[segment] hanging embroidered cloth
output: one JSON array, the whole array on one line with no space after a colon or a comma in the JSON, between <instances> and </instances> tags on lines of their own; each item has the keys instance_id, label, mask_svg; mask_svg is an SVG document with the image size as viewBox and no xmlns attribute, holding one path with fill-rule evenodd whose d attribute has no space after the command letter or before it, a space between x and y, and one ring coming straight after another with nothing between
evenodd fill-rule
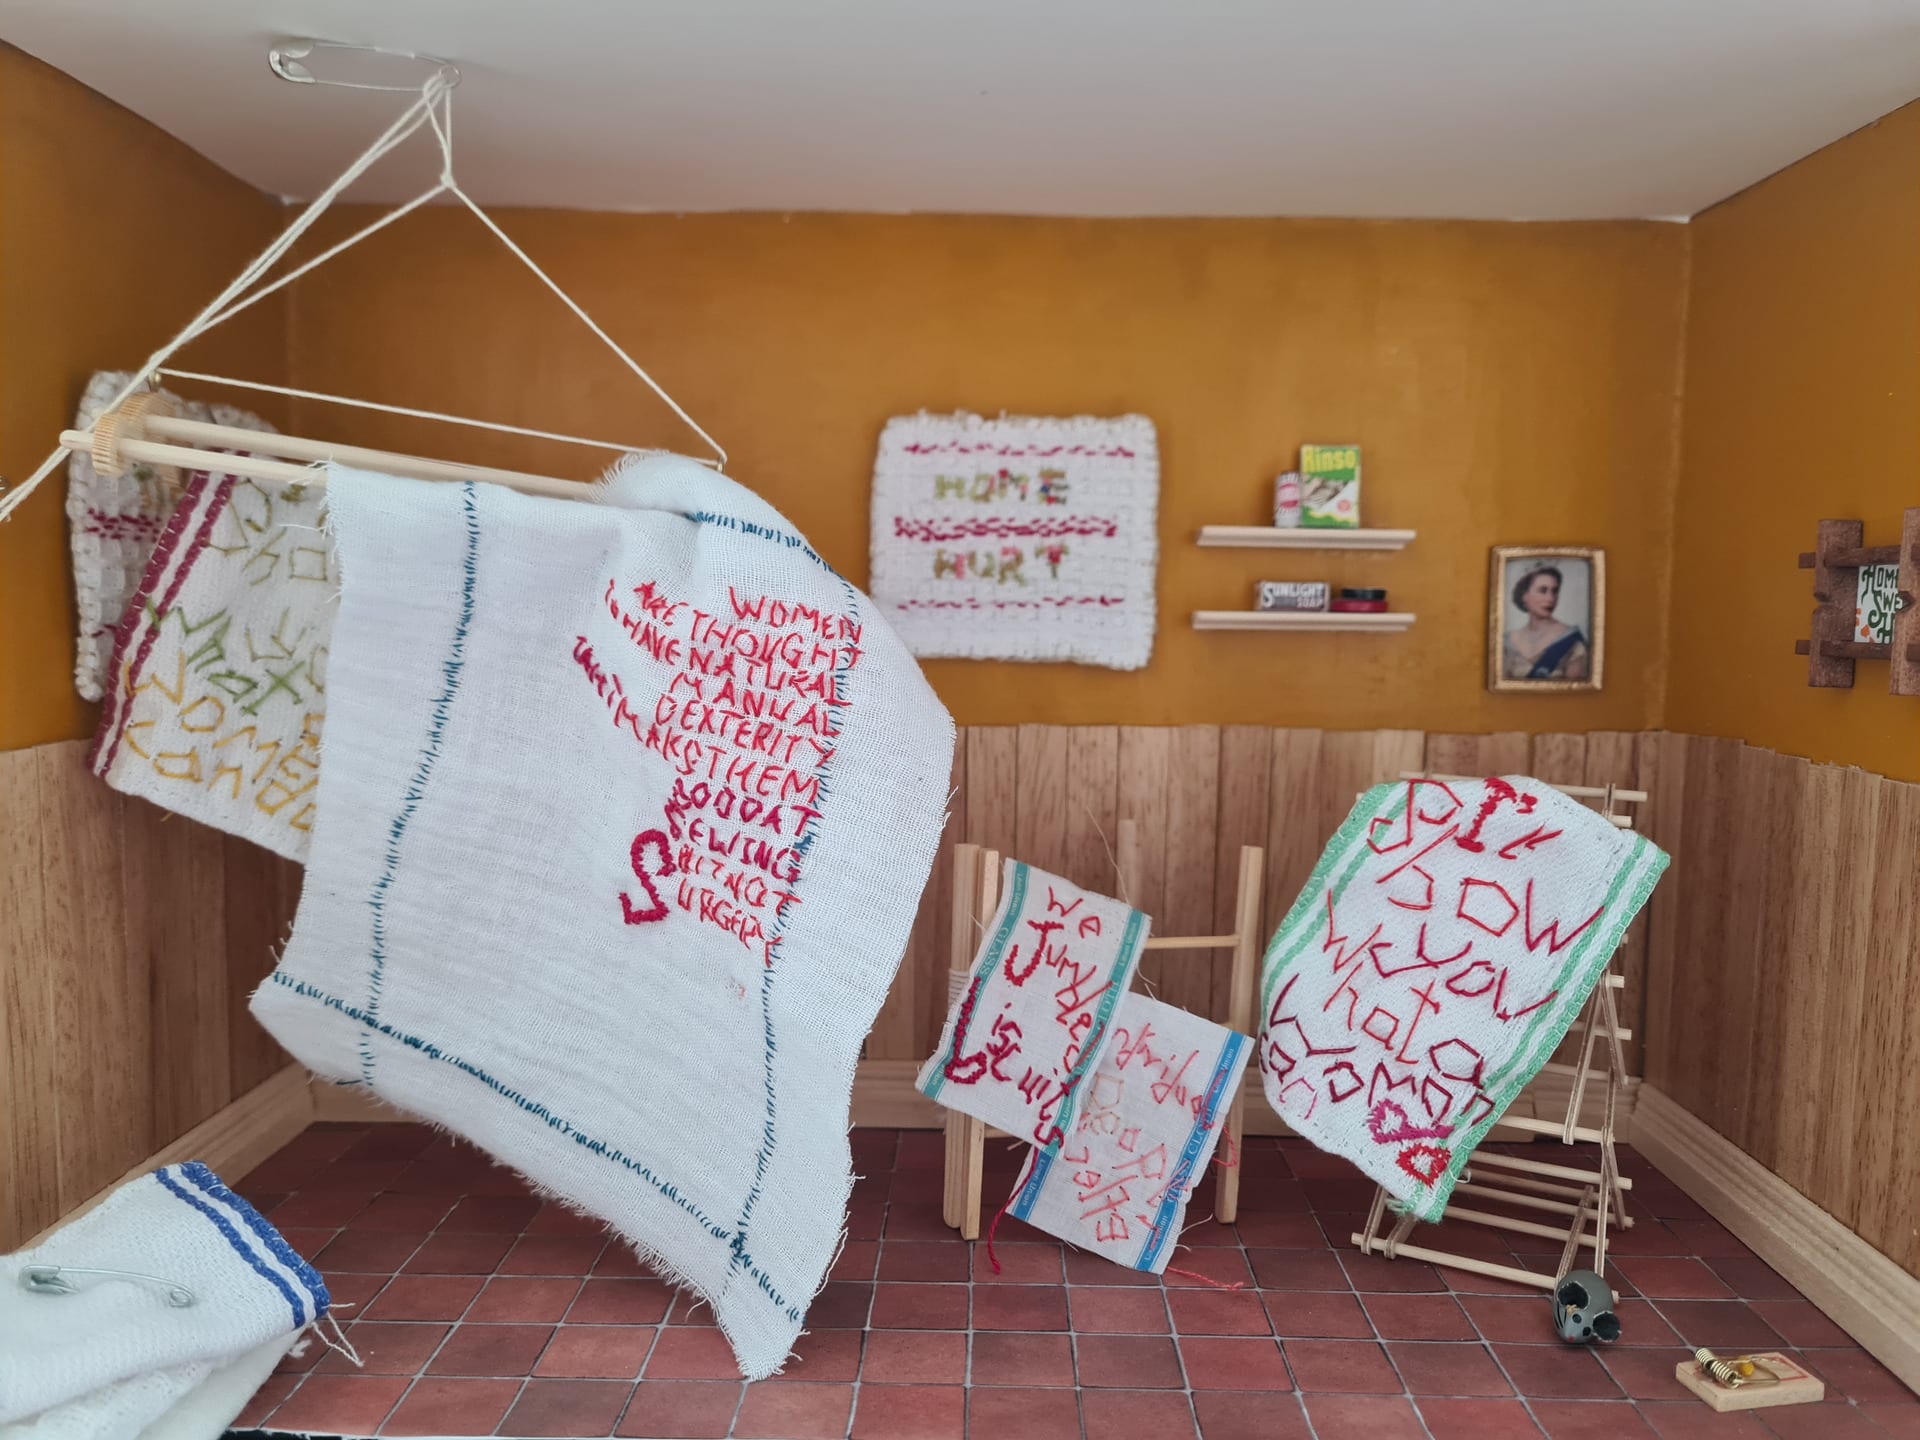
<instances>
[{"instance_id":1,"label":"hanging embroidered cloth","mask_svg":"<svg viewBox=\"0 0 1920 1440\"><path fill-rule=\"evenodd\" d=\"M916 1087L929 1098L1052 1151L1071 1128L1078 1089L1111 1039L1113 1015L1135 972L1150 927L1149 918L1117 900L1086 891L1057 876L1011 859L1004 861L999 904L971 968L968 983L950 1011L938 1048L917 1076Z\"/></svg>"},{"instance_id":2,"label":"hanging embroidered cloth","mask_svg":"<svg viewBox=\"0 0 1920 1440\"><path fill-rule=\"evenodd\" d=\"M85 699L99 701L107 688L116 630L148 567L149 559L175 507L176 497L149 466L134 464L117 478L98 474L87 451L77 451L69 458L67 502L78 615L75 674L76 691ZM186 401L163 390L181 418L268 432L274 428L253 413L225 405ZM96 372L90 379L77 409L75 429L87 430L132 377L126 372Z\"/></svg>"},{"instance_id":3,"label":"hanging embroidered cloth","mask_svg":"<svg viewBox=\"0 0 1920 1440\"><path fill-rule=\"evenodd\" d=\"M1377 786L1364 794L1334 837L1264 955L1259 1063L1267 1099L1290 1126L1324 1150L1347 1157L1419 1219L1437 1221L1472 1150L1556 1049L1668 862L1659 848L1539 781L1517 776L1465 782L1416 781Z\"/></svg>"},{"instance_id":4,"label":"hanging embroidered cloth","mask_svg":"<svg viewBox=\"0 0 1920 1440\"><path fill-rule=\"evenodd\" d=\"M741 487L680 456L628 459L591 503L529 497L502 488L329 470L329 501L344 584L329 671L329 723L307 879L286 954L252 1001L253 1012L302 1063L447 1127L611 1226L662 1274L708 1300L745 1376L760 1379L783 1364L837 1250L850 1190L848 1110L858 1053L898 967L943 824L954 731L949 717L869 600L831 570L778 513Z\"/></svg>"},{"instance_id":5,"label":"hanging embroidered cloth","mask_svg":"<svg viewBox=\"0 0 1920 1440\"><path fill-rule=\"evenodd\" d=\"M872 585L875 600L916 655L1073 661L1119 669L1140 669L1150 657L1154 635L1158 473L1156 429L1146 417L1052 419L920 414L889 419L878 443L872 505Z\"/></svg>"},{"instance_id":6,"label":"hanging embroidered cloth","mask_svg":"<svg viewBox=\"0 0 1920 1440\"><path fill-rule=\"evenodd\" d=\"M1164 1273L1181 1232L1189 1199L1212 1157L1253 1045L1248 1038L1211 1021L1140 994L1128 993L1120 1001L1110 1043L1089 1079L1071 1129L1056 1152L1033 1150L1007 1208L1011 1216L1127 1267L1154 1274Z\"/></svg>"},{"instance_id":7,"label":"hanging embroidered cloth","mask_svg":"<svg viewBox=\"0 0 1920 1440\"><path fill-rule=\"evenodd\" d=\"M313 818L326 699L326 670L339 584L322 487L265 485L227 475L198 475L169 517L116 631L109 683L89 761L94 772L116 789L254 842L294 861L305 861Z\"/></svg>"}]
</instances>

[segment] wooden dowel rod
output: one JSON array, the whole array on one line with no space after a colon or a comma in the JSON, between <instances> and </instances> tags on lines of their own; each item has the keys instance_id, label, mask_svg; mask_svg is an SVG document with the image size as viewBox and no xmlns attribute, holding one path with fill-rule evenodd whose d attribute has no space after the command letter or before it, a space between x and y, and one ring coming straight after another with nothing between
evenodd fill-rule
<instances>
[{"instance_id":1,"label":"wooden dowel rod","mask_svg":"<svg viewBox=\"0 0 1920 1440\"><path fill-rule=\"evenodd\" d=\"M1888 643L1822 640L1820 644L1820 654L1825 657L1835 658L1877 660L1891 660L1894 648ZM1795 654L1804 656L1811 653L1810 641L1800 640L1795 642ZM1908 660L1920 661L1920 643L1908 646Z\"/></svg>"},{"instance_id":2,"label":"wooden dowel rod","mask_svg":"<svg viewBox=\"0 0 1920 1440\"><path fill-rule=\"evenodd\" d=\"M1473 1182L1456 1183L1454 1194L1466 1193L1487 1198L1507 1205L1569 1215L1581 1213L1583 1206L1568 1200L1549 1198L1506 1190ZM1569 1191L1576 1196L1586 1194L1586 1191Z\"/></svg>"},{"instance_id":3,"label":"wooden dowel rod","mask_svg":"<svg viewBox=\"0 0 1920 1440\"><path fill-rule=\"evenodd\" d=\"M1814 552L1800 552L1797 565L1802 569L1813 569L1822 567L1855 569L1870 565L1894 565L1900 562L1900 545L1895 544L1869 547L1845 547L1832 549L1823 556Z\"/></svg>"},{"instance_id":4,"label":"wooden dowel rod","mask_svg":"<svg viewBox=\"0 0 1920 1440\"><path fill-rule=\"evenodd\" d=\"M1455 1218L1490 1227L1547 1239L1563 1241L1568 1237L1571 1227L1566 1226L1556 1227L1470 1208L1449 1205L1443 1213L1443 1218ZM1580 1242L1590 1248L1598 1244L1597 1239L1590 1232L1579 1235Z\"/></svg>"},{"instance_id":5,"label":"wooden dowel rod","mask_svg":"<svg viewBox=\"0 0 1920 1440\"><path fill-rule=\"evenodd\" d=\"M1513 1116L1509 1114L1503 1116L1497 1124L1543 1136L1562 1136L1565 1131L1564 1121ZM1575 1126L1574 1139L1579 1142L1600 1143L1605 1137L1604 1132L1594 1127Z\"/></svg>"},{"instance_id":6,"label":"wooden dowel rod","mask_svg":"<svg viewBox=\"0 0 1920 1440\"><path fill-rule=\"evenodd\" d=\"M462 464L272 432L263 432L173 417L149 416L141 423L147 434L164 443L178 442L203 448L211 445L228 446L282 458L309 461L335 461L345 464L426 479L488 481L533 493L568 496L578 496L583 484L512 470Z\"/></svg>"},{"instance_id":7,"label":"wooden dowel rod","mask_svg":"<svg viewBox=\"0 0 1920 1440\"><path fill-rule=\"evenodd\" d=\"M1554 1278L1539 1273L1474 1258L1403 1243L1395 1247L1398 1256L1548 1290L1553 1288ZM1351 1237L1352 1242L1364 1252L1386 1254L1385 1240L1370 1240L1356 1232Z\"/></svg>"},{"instance_id":8,"label":"wooden dowel rod","mask_svg":"<svg viewBox=\"0 0 1920 1440\"><path fill-rule=\"evenodd\" d=\"M1239 937L1235 935L1218 936L1172 937L1150 937L1145 943L1144 949L1233 949L1239 942Z\"/></svg>"},{"instance_id":9,"label":"wooden dowel rod","mask_svg":"<svg viewBox=\"0 0 1920 1440\"><path fill-rule=\"evenodd\" d=\"M1599 1184L1603 1177L1596 1171L1586 1170L1523 1159L1498 1153L1477 1150L1473 1153L1472 1162L1475 1166L1486 1165L1501 1169L1510 1169L1525 1174L1534 1174L1586 1184ZM1632 1177L1620 1176L1617 1183L1622 1190L1633 1189Z\"/></svg>"},{"instance_id":10,"label":"wooden dowel rod","mask_svg":"<svg viewBox=\"0 0 1920 1440\"><path fill-rule=\"evenodd\" d=\"M243 477L278 484L325 485L325 472L314 465L293 464L252 455L241 455L183 447L155 441L127 438L117 441L116 453L126 461ZM416 469L411 457L395 457L411 461L407 464L383 462L376 467L387 473L428 480L469 479L502 484L519 491L559 498L581 498L587 491L580 483L546 477L518 477L518 472L490 471L482 467L460 467L441 462L418 462L428 468ZM68 430L60 434L60 445L71 452L92 453L92 432ZM236 431L250 437L258 432ZM457 477L446 471L463 471Z\"/></svg>"}]
</instances>

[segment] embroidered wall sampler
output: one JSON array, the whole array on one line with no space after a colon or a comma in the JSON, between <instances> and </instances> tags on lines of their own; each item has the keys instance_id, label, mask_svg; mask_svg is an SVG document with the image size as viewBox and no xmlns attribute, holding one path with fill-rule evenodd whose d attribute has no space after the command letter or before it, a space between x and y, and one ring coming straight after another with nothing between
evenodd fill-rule
<instances>
[{"instance_id":1,"label":"embroidered wall sampler","mask_svg":"<svg viewBox=\"0 0 1920 1440\"><path fill-rule=\"evenodd\" d=\"M916 655L1073 661L1119 669L1140 669L1150 658L1155 624L1158 462L1155 428L1146 417L988 420L971 414L920 415L889 419L878 443L872 502L872 587L875 600Z\"/></svg>"},{"instance_id":2,"label":"embroidered wall sampler","mask_svg":"<svg viewBox=\"0 0 1920 1440\"><path fill-rule=\"evenodd\" d=\"M330 469L329 501L344 585L331 654L326 750L306 882L285 956L251 1001L254 1015L309 1068L442 1124L613 1228L662 1274L708 1301L747 1378L771 1375L788 1355L840 1242L851 1184L847 1118L857 1056L898 967L943 824L954 736L951 720L875 607L754 494L686 458L655 454L628 458L589 503L527 496L490 485L422 482Z\"/></svg>"},{"instance_id":3,"label":"embroidered wall sampler","mask_svg":"<svg viewBox=\"0 0 1920 1440\"><path fill-rule=\"evenodd\" d=\"M1259 1061L1266 1098L1291 1127L1323 1149L1349 1158L1418 1219L1438 1220L1471 1150L1554 1052L1668 862L1657 847L1540 782L1518 776L1466 782L1416 781L1375 787L1363 795L1330 843L1264 956Z\"/></svg>"}]
</instances>

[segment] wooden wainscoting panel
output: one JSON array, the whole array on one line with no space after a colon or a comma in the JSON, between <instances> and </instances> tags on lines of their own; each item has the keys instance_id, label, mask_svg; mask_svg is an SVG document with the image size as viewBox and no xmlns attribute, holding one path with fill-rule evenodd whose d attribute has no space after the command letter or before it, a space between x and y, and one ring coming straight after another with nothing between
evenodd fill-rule
<instances>
[{"instance_id":1,"label":"wooden wainscoting panel","mask_svg":"<svg viewBox=\"0 0 1920 1440\"><path fill-rule=\"evenodd\" d=\"M1215 849L1214 905L1209 930L1220 935L1235 931L1241 847L1266 845L1271 799L1272 732L1265 727L1231 726L1222 728L1220 740L1217 835ZM1214 952L1212 993L1206 1015L1224 1021L1229 1014L1233 951ZM1260 938L1263 945L1269 934L1263 931Z\"/></svg>"},{"instance_id":2,"label":"wooden wainscoting panel","mask_svg":"<svg viewBox=\"0 0 1920 1440\"><path fill-rule=\"evenodd\" d=\"M1645 925L1645 969L1643 1072L1648 1081L1671 1089L1674 1080L1667 1067L1675 1049L1673 1023L1681 925L1687 866L1679 852L1684 830L1688 737L1666 732L1654 732L1645 737L1640 750L1640 779L1650 796L1642 829L1670 858L1670 865L1648 901Z\"/></svg>"},{"instance_id":3,"label":"wooden wainscoting panel","mask_svg":"<svg viewBox=\"0 0 1920 1440\"><path fill-rule=\"evenodd\" d=\"M1210 934L1214 923L1221 747L1221 729L1211 726L1184 726L1173 730L1168 787L1162 910L1154 916L1154 932L1164 935ZM1211 1017L1225 1014L1213 1009L1214 966L1227 952L1175 952L1163 957L1161 999L1179 1008Z\"/></svg>"},{"instance_id":4,"label":"wooden wainscoting panel","mask_svg":"<svg viewBox=\"0 0 1920 1440\"><path fill-rule=\"evenodd\" d=\"M1768 848L1772 823L1772 752L1741 745L1734 751L1731 804L1723 811L1729 823L1715 842L1726 847L1724 903L1715 921L1715 942L1723 959L1712 988L1717 1044L1700 1078L1699 1098L1736 1143L1747 1144L1751 1115L1750 1096L1758 991L1756 961L1761 952ZM1746 983L1730 983L1732 974L1745 971Z\"/></svg>"},{"instance_id":5,"label":"wooden wainscoting panel","mask_svg":"<svg viewBox=\"0 0 1920 1440\"><path fill-rule=\"evenodd\" d=\"M1112 726L1072 727L1067 758L1066 816L1067 856L1066 877L1083 887L1111 896L1119 892L1116 844L1119 783L1119 728Z\"/></svg>"},{"instance_id":6,"label":"wooden wainscoting panel","mask_svg":"<svg viewBox=\"0 0 1920 1440\"><path fill-rule=\"evenodd\" d=\"M1064 877L1068 859L1069 759L1071 730L1062 726L1022 725L1016 731L1016 779L1014 841L1011 853L1026 863Z\"/></svg>"},{"instance_id":7,"label":"wooden wainscoting panel","mask_svg":"<svg viewBox=\"0 0 1920 1440\"><path fill-rule=\"evenodd\" d=\"M1861 1235L1913 1273L1920 1275L1920 1026L1920 785L1885 782L1879 787L1878 824L1872 857L1874 912L1865 955L1867 1004L1859 1036L1863 1058L1856 1129L1867 1152L1854 1167L1855 1189L1848 1209Z\"/></svg>"},{"instance_id":8,"label":"wooden wainscoting panel","mask_svg":"<svg viewBox=\"0 0 1920 1440\"><path fill-rule=\"evenodd\" d=\"M1745 1113L1736 1140L1765 1164L1777 1164L1781 1141L1780 1121L1784 1108L1796 1102L1782 1086L1784 1056L1780 1053L1790 1010L1801 1002L1798 979L1806 958L1793 952L1793 908L1801 901L1806 856L1803 836L1811 765L1803 759L1753 750L1767 759L1766 815L1753 821L1764 851L1755 906L1755 940L1751 964L1751 1040L1738 1064L1744 1090Z\"/></svg>"},{"instance_id":9,"label":"wooden wainscoting panel","mask_svg":"<svg viewBox=\"0 0 1920 1440\"><path fill-rule=\"evenodd\" d=\"M1823 978L1845 859L1840 853L1844 831L1843 770L1823 765L1810 768L1802 797L1796 898L1788 929L1790 1003L1783 1016L1777 1056L1779 1103L1774 1123L1776 1140L1770 1166L1801 1193L1811 1193L1821 1128L1849 1120L1821 1091L1821 1070L1833 993ZM1689 897L1711 909L1720 897ZM1684 1033L1675 1028L1674 1045L1681 1044ZM1696 1036L1694 1042L1710 1045L1710 1040ZM1718 1117L1701 1115L1710 1124Z\"/></svg>"},{"instance_id":10,"label":"wooden wainscoting panel","mask_svg":"<svg viewBox=\"0 0 1920 1440\"><path fill-rule=\"evenodd\" d=\"M1878 803L1884 782L1881 777L1855 768L1842 771L1838 797L1841 813L1834 909L1825 953L1816 952L1818 982L1829 997L1819 1042L1821 1062L1815 1088L1807 1099L1826 1110L1826 1122L1818 1128L1809 1197L1847 1221L1855 1218L1852 1206L1860 1181L1855 1167L1874 1168L1887 1160L1882 1137L1861 1134L1862 1085L1886 1081L1884 1069L1868 1065L1861 1039L1868 1001L1868 945L1876 921L1873 846L1879 833ZM1849 1123L1832 1123L1843 1114ZM1883 1002L1877 993L1871 1003Z\"/></svg>"},{"instance_id":11,"label":"wooden wainscoting panel","mask_svg":"<svg viewBox=\"0 0 1920 1440\"><path fill-rule=\"evenodd\" d=\"M251 994L270 972L289 932L297 899L298 867L236 835L220 836L225 874L222 914L226 1000L229 1017L229 1095L244 1095L286 1066L289 1058L247 1009Z\"/></svg>"},{"instance_id":12,"label":"wooden wainscoting panel","mask_svg":"<svg viewBox=\"0 0 1920 1440\"><path fill-rule=\"evenodd\" d=\"M1532 737L1530 762L1525 773L1551 784L1585 784L1587 739L1583 734L1539 734Z\"/></svg>"},{"instance_id":13,"label":"wooden wainscoting panel","mask_svg":"<svg viewBox=\"0 0 1920 1440\"><path fill-rule=\"evenodd\" d=\"M65 1211L115 1180L131 1162L153 1150L151 1022L146 951L128 947L121 854L123 797L94 778L85 765L86 744L77 741L38 747L31 752L38 761L47 924L45 940L54 975L50 1067L56 1113L60 1204Z\"/></svg>"},{"instance_id":14,"label":"wooden wainscoting panel","mask_svg":"<svg viewBox=\"0 0 1920 1440\"><path fill-rule=\"evenodd\" d=\"M126 796L121 805L120 855L125 893L124 944L150 978L150 1073L152 1117L149 1144L161 1144L192 1128L231 1100L230 1040L237 1027L229 1023L228 973L223 963L225 868L221 834L137 798Z\"/></svg>"},{"instance_id":15,"label":"wooden wainscoting panel","mask_svg":"<svg viewBox=\"0 0 1920 1440\"><path fill-rule=\"evenodd\" d=\"M1131 872L1123 867L1119 897L1153 918L1155 930L1170 934L1164 921L1169 779L1171 768L1173 730L1163 727L1120 727L1118 751L1117 824L1133 821L1136 859ZM1163 958L1152 954L1144 959L1138 971L1140 984L1162 994Z\"/></svg>"},{"instance_id":16,"label":"wooden wainscoting panel","mask_svg":"<svg viewBox=\"0 0 1920 1440\"><path fill-rule=\"evenodd\" d=\"M1672 1035L1676 1041L1667 1058L1665 1088L1677 1102L1704 1112L1711 1102L1714 1070L1722 1059L1712 1046L1699 1043L1699 1037L1718 1034L1724 1005L1726 914L1733 832L1737 822L1733 781L1742 747L1739 741L1689 736L1684 827L1673 863L1660 883L1682 896L1675 939L1676 959L1670 998Z\"/></svg>"},{"instance_id":17,"label":"wooden wainscoting panel","mask_svg":"<svg viewBox=\"0 0 1920 1440\"><path fill-rule=\"evenodd\" d=\"M0 1253L12 1251L59 1214L57 1057L53 1019L57 947L49 937L50 919L46 903L40 765L33 750L0 752L0 1098Z\"/></svg>"},{"instance_id":18,"label":"wooden wainscoting panel","mask_svg":"<svg viewBox=\"0 0 1920 1440\"><path fill-rule=\"evenodd\" d=\"M1016 857L1018 798L1018 730L1014 727L977 727L963 731L967 748L967 774L965 827L959 839L998 851L1003 859Z\"/></svg>"},{"instance_id":19,"label":"wooden wainscoting panel","mask_svg":"<svg viewBox=\"0 0 1920 1440\"><path fill-rule=\"evenodd\" d=\"M1266 836L1266 898L1263 927L1268 938L1276 932L1310 876L1328 836L1319 832L1319 819L1327 807L1327 782L1322 762L1323 732L1309 729L1277 729L1272 732L1269 769L1269 801Z\"/></svg>"}]
</instances>

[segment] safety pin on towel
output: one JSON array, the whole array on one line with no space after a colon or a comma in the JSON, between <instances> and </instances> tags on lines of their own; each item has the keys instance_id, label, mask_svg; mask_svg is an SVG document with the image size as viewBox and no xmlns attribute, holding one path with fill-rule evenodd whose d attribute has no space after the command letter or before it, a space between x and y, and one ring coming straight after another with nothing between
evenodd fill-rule
<instances>
[{"instance_id":1,"label":"safety pin on towel","mask_svg":"<svg viewBox=\"0 0 1920 1440\"><path fill-rule=\"evenodd\" d=\"M195 1295L187 1287L160 1277L137 1272L109 1269L54 1265L28 1265L21 1276L22 1287L30 1292L41 1294L76 1294L79 1289L67 1277L71 1275L92 1275L150 1284L161 1288L169 1305L176 1308L184 1308L195 1303Z\"/></svg>"}]
</instances>

